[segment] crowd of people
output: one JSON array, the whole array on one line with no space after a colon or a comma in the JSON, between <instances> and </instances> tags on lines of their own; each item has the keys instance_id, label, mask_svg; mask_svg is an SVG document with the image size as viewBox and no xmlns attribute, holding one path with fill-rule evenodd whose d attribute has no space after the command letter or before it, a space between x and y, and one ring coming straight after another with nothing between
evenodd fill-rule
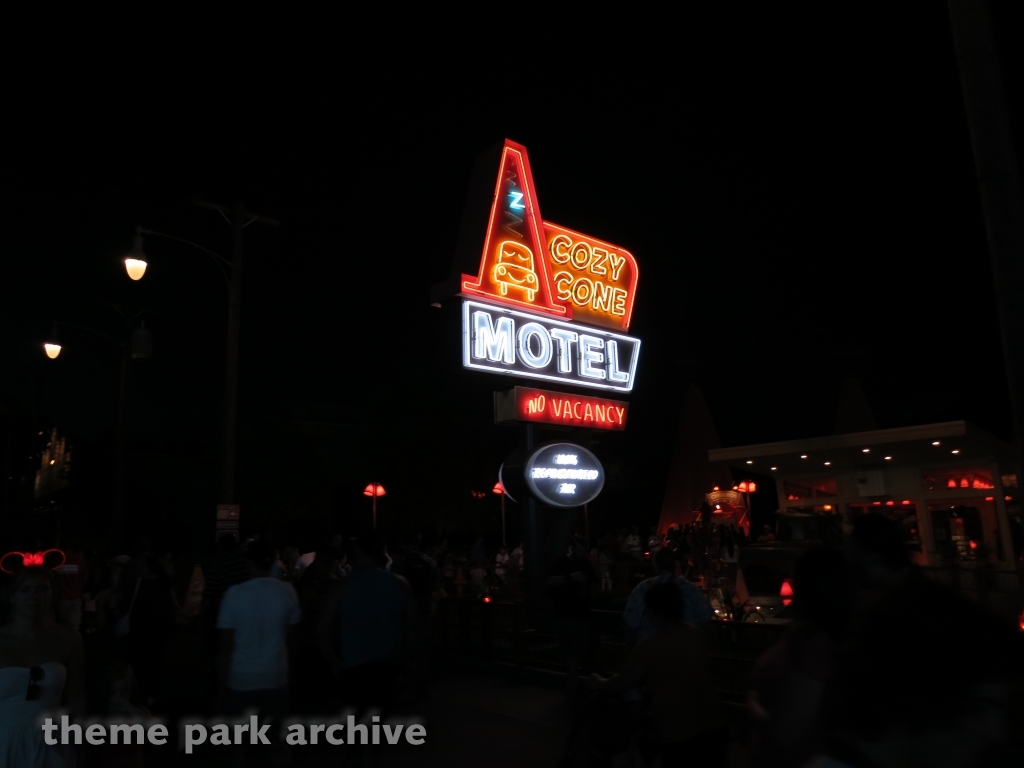
<instances>
[{"instance_id":1,"label":"crowd of people","mask_svg":"<svg viewBox=\"0 0 1024 768\"><path fill-rule=\"evenodd\" d=\"M812 548L797 562L793 578L796 619L785 637L754 666L744 718L729 717L719 695L706 628L713 619L704 574L736 564L740 548L752 544L741 527L689 526L641 537L636 528L607 534L593 546L579 535L546 570L544 586L565 656L569 686L585 704L562 757L565 765L605 765L631 747L647 764L724 766L731 741L733 765L829 768L908 765L965 766L1005 737L1005 718L1021 683L1021 635L984 609L928 581L912 564L901 536L885 518L867 515L857 520L848 546ZM207 714L236 715L255 709L272 724L293 713L335 712L346 706L385 712L397 701L423 697L430 649L436 646L438 600L517 594L523 567L522 546L488 549L480 537L460 546L408 536L389 547L374 532L356 537L330 536L317 546L277 546L256 536L242 543L224 534L214 557L179 572L173 553L140 537L131 555L89 558L74 541L65 541L59 564L26 559L8 581L0 645L0 766L73 766L72 747L44 744L37 720L43 711L61 707L77 718L98 713L130 718L175 714L174 665L189 664L199 687L188 702L207 702ZM613 589L612 569L622 563L644 564L649 575L622 592L625 663L616 676L584 675L597 668L592 620L593 596ZM114 755L117 765L142 765L141 747L121 745L91 751L92 758Z\"/></svg>"}]
</instances>

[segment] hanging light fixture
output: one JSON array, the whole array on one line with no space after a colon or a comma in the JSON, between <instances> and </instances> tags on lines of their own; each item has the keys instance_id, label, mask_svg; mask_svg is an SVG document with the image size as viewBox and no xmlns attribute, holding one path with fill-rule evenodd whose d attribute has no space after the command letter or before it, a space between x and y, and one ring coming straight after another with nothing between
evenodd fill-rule
<instances>
[{"instance_id":1,"label":"hanging light fixture","mask_svg":"<svg viewBox=\"0 0 1024 768\"><path fill-rule=\"evenodd\" d=\"M144 275L148 265L143 247L143 240L141 227L137 227L132 246L124 260L125 267L128 275L133 281L141 280Z\"/></svg>"},{"instance_id":2,"label":"hanging light fixture","mask_svg":"<svg viewBox=\"0 0 1024 768\"><path fill-rule=\"evenodd\" d=\"M56 359L60 354L62 347L58 340L57 327L56 322L52 328L49 335L43 345L45 353L49 359Z\"/></svg>"}]
</instances>

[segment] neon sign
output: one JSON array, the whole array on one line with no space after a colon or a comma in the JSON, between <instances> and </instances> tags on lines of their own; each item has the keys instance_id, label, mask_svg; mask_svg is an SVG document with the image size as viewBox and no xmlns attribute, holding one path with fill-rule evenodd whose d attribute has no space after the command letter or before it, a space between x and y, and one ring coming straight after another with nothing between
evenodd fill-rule
<instances>
[{"instance_id":1,"label":"neon sign","mask_svg":"<svg viewBox=\"0 0 1024 768\"><path fill-rule=\"evenodd\" d=\"M542 220L526 148L506 139L503 149L478 274L461 276L460 291L464 295L615 330L626 331L630 325L639 269L633 255L624 248Z\"/></svg>"},{"instance_id":2,"label":"neon sign","mask_svg":"<svg viewBox=\"0 0 1024 768\"><path fill-rule=\"evenodd\" d=\"M566 383L580 386L627 392L632 390L640 345L640 339L472 301L463 301L463 364L465 368Z\"/></svg>"},{"instance_id":3,"label":"neon sign","mask_svg":"<svg viewBox=\"0 0 1024 768\"><path fill-rule=\"evenodd\" d=\"M507 392L495 394L495 422L500 423L520 421L558 425L569 427L581 427L620 431L625 429L629 406L628 402L527 387L516 387Z\"/></svg>"},{"instance_id":4,"label":"neon sign","mask_svg":"<svg viewBox=\"0 0 1024 768\"><path fill-rule=\"evenodd\" d=\"M578 507L593 501L603 489L605 478L604 468L595 455L585 448L576 444L561 442L553 442L542 445L526 454L513 454L500 469L500 477L508 495L514 499L525 491L549 506L560 508Z\"/></svg>"}]
</instances>

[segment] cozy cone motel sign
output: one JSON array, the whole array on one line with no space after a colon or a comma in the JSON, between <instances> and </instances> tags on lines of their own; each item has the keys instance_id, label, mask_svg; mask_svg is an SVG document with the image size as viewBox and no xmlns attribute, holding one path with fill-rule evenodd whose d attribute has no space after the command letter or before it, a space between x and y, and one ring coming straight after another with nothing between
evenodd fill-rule
<instances>
[{"instance_id":1,"label":"cozy cone motel sign","mask_svg":"<svg viewBox=\"0 0 1024 768\"><path fill-rule=\"evenodd\" d=\"M463 359L464 368L566 385L626 393L633 389L640 346L639 339L627 335L636 295L638 270L635 258L627 249L542 220L526 150L524 146L505 140L477 275L461 275Z\"/></svg>"}]
</instances>

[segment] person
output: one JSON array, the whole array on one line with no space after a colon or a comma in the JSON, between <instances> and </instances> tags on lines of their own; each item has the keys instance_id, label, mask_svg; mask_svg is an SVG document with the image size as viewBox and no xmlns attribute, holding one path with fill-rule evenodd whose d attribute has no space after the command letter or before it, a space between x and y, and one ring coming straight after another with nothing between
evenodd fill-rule
<instances>
[{"instance_id":1,"label":"person","mask_svg":"<svg viewBox=\"0 0 1024 768\"><path fill-rule=\"evenodd\" d=\"M383 569L385 543L375 532L352 542L349 556L353 569L350 575L339 582L335 591L327 601L320 621L319 634L322 652L339 678L339 688L350 704L363 708L374 707L387 708L392 702L396 677L409 656L409 630L415 620L412 593L407 579Z\"/></svg>"},{"instance_id":2,"label":"person","mask_svg":"<svg viewBox=\"0 0 1024 768\"><path fill-rule=\"evenodd\" d=\"M64 552L65 562L54 570L54 579L56 600L57 621L78 631L81 626L83 603L83 587L87 583L88 573L86 561L75 540L71 540L66 543Z\"/></svg>"},{"instance_id":3,"label":"person","mask_svg":"<svg viewBox=\"0 0 1024 768\"><path fill-rule=\"evenodd\" d=\"M78 632L65 625L56 623L54 603L55 594L52 571L46 565L21 567L17 570L7 595L10 612L7 620L0 629L0 765L21 768L60 768L74 764L73 755L65 745L46 745L39 720L47 713L65 708L73 718L85 714L85 695L82 639Z\"/></svg>"},{"instance_id":4,"label":"person","mask_svg":"<svg viewBox=\"0 0 1024 768\"><path fill-rule=\"evenodd\" d=\"M277 558L274 546L267 541L258 540L251 543L246 554L250 562L252 578L230 587L224 595L217 618L219 659L218 710L231 715L239 715L251 708L259 710L264 720L279 722L287 710L287 687L289 675L288 643L290 628L299 623L301 613L297 595L291 584L272 577L269 572Z\"/></svg>"},{"instance_id":5,"label":"person","mask_svg":"<svg viewBox=\"0 0 1024 768\"><path fill-rule=\"evenodd\" d=\"M247 580L251 577L251 569L249 561L240 550L237 537L232 533L222 533L218 540L218 557L205 575L205 581L201 609L207 634L208 647L214 660L216 656L216 632L215 627L222 599L227 590L231 587Z\"/></svg>"},{"instance_id":6,"label":"person","mask_svg":"<svg viewBox=\"0 0 1024 768\"><path fill-rule=\"evenodd\" d=\"M657 531L656 527L652 526L646 544L646 551L651 553L652 557L661 549L663 545L662 537Z\"/></svg>"},{"instance_id":7,"label":"person","mask_svg":"<svg viewBox=\"0 0 1024 768\"><path fill-rule=\"evenodd\" d=\"M633 590L628 599L622 616L626 627L627 645L632 648L640 639L654 632L654 625L647 616L645 599L647 591L658 583L672 583L680 593L684 606L682 622L694 626L704 625L712 620L713 610L703 592L684 577L676 575L676 555L668 548L660 549L655 557L655 565L659 572L658 575L640 582Z\"/></svg>"},{"instance_id":8,"label":"person","mask_svg":"<svg viewBox=\"0 0 1024 768\"><path fill-rule=\"evenodd\" d=\"M766 653L754 667L748 701L753 716L750 738L753 767L796 768L808 759L818 744L821 733L820 714L824 705L824 695L834 677L837 655L847 633L856 596L855 572L845 553L829 546L819 546L807 552L797 561L794 572L794 596L793 609L798 619L789 633Z\"/></svg>"},{"instance_id":9,"label":"person","mask_svg":"<svg viewBox=\"0 0 1024 768\"><path fill-rule=\"evenodd\" d=\"M713 680L707 639L702 631L684 623L683 593L668 580L652 585L644 594L645 613L654 629L653 633L644 637L631 651L621 673L609 678L593 675L591 684L597 691L623 693L643 684L651 693L651 714L657 726L661 764L666 768L678 766L697 766L713 768L724 763L725 722L719 695Z\"/></svg>"},{"instance_id":10,"label":"person","mask_svg":"<svg viewBox=\"0 0 1024 768\"><path fill-rule=\"evenodd\" d=\"M625 539L623 544L625 552L628 556L635 561L642 561L642 552L641 539L637 528L633 527L628 535Z\"/></svg>"},{"instance_id":11,"label":"person","mask_svg":"<svg viewBox=\"0 0 1024 768\"><path fill-rule=\"evenodd\" d=\"M482 598L488 591L487 578L488 574L486 569L482 563L476 563L472 568L470 572L471 584L475 598Z\"/></svg>"},{"instance_id":12,"label":"person","mask_svg":"<svg viewBox=\"0 0 1024 768\"><path fill-rule=\"evenodd\" d=\"M495 559L494 575L499 585L505 585L507 571L510 558L506 547L502 545Z\"/></svg>"},{"instance_id":13,"label":"person","mask_svg":"<svg viewBox=\"0 0 1024 768\"><path fill-rule=\"evenodd\" d=\"M551 565L546 583L547 592L553 606L553 613L558 624L560 640L566 660L569 687L572 691L577 688L579 665L587 660L590 650L591 592L597 581L597 576L587 556L587 546L581 538L573 538L566 555L555 560Z\"/></svg>"},{"instance_id":14,"label":"person","mask_svg":"<svg viewBox=\"0 0 1024 768\"><path fill-rule=\"evenodd\" d=\"M159 697L163 656L169 631L174 625L178 612L177 601L173 591L173 582L165 567L164 559L152 553L149 538L141 537L135 542L136 555L124 568L118 582L118 609L123 621L127 621L127 658L135 672L146 704L152 706Z\"/></svg>"},{"instance_id":15,"label":"person","mask_svg":"<svg viewBox=\"0 0 1024 768\"><path fill-rule=\"evenodd\" d=\"M765 524L762 529L762 535L756 540L760 543L770 543L775 542L776 538L770 525Z\"/></svg>"},{"instance_id":16,"label":"person","mask_svg":"<svg viewBox=\"0 0 1024 768\"><path fill-rule=\"evenodd\" d=\"M966 768L970 766L1018 764L1020 749L1014 750L1008 739L1019 733L1019 711L1014 718L1013 706L1024 692L1024 637L1011 622L943 586L926 579L900 579L883 588L852 624L851 634L839 658L835 683L827 699L833 703L826 710L827 735L824 745L804 765L808 768L895 768L899 766L928 766L932 768ZM893 649L913 649L911 657Z\"/></svg>"},{"instance_id":17,"label":"person","mask_svg":"<svg viewBox=\"0 0 1024 768\"><path fill-rule=\"evenodd\" d=\"M522 572L524 560L523 545L521 542L510 552L510 566L513 572L514 578L519 578Z\"/></svg>"},{"instance_id":18,"label":"person","mask_svg":"<svg viewBox=\"0 0 1024 768\"><path fill-rule=\"evenodd\" d=\"M600 577L600 587L602 591L612 591L612 581L610 571L611 558L609 556L607 551L601 551L598 558L598 565Z\"/></svg>"}]
</instances>

